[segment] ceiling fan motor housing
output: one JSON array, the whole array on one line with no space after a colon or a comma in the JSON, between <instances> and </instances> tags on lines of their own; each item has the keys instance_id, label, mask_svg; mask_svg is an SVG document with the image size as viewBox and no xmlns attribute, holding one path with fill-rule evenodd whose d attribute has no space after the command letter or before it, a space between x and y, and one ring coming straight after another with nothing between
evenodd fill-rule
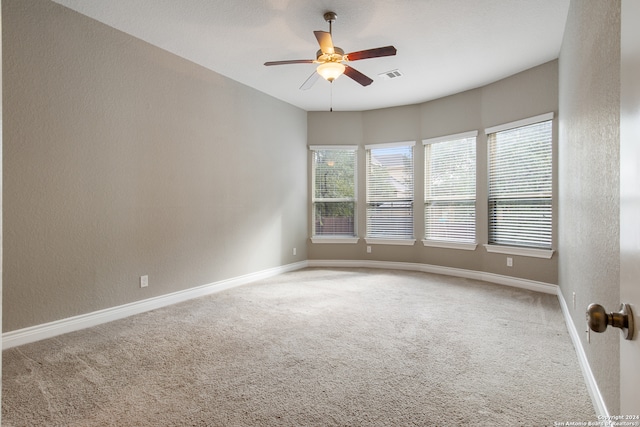
<instances>
[{"instance_id":1,"label":"ceiling fan motor housing","mask_svg":"<svg viewBox=\"0 0 640 427\"><path fill-rule=\"evenodd\" d=\"M333 49L333 53L323 53L322 50L318 50L316 54L317 59L315 60L318 62L340 62L344 60L344 50L338 47L334 46Z\"/></svg>"}]
</instances>

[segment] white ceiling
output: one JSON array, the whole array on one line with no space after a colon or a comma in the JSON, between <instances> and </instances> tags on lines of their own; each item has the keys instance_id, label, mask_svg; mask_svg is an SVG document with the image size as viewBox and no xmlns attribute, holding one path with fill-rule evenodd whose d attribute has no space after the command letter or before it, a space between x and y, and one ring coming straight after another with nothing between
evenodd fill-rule
<instances>
[{"instance_id":1,"label":"white ceiling","mask_svg":"<svg viewBox=\"0 0 640 427\"><path fill-rule=\"evenodd\" d=\"M570 0L99 0L53 0L58 3L251 87L308 111L328 110L332 102L334 111L358 111L423 102L481 86L557 58L559 54ZM365 88L343 75L332 84L320 78L311 90L303 91L298 88L314 72L315 64L299 64L265 67L263 62L293 59L314 59L319 46L312 31L329 29L322 16L327 11L334 11L339 16L333 26L333 43L349 52L390 45L397 47L397 56L354 61L349 64L375 81ZM402 77L385 81L377 75L395 69L403 73Z\"/></svg>"}]
</instances>

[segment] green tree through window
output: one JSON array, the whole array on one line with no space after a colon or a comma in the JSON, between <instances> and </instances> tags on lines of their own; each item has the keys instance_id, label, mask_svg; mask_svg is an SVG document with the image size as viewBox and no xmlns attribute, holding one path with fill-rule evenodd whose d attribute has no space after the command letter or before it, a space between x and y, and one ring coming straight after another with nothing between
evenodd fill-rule
<instances>
[{"instance_id":1,"label":"green tree through window","mask_svg":"<svg viewBox=\"0 0 640 427\"><path fill-rule=\"evenodd\" d=\"M313 228L313 236L355 236L355 215L356 199L355 195L356 157L356 148L351 148L334 147L329 148L318 148L313 150L313 211L314 215Z\"/></svg>"}]
</instances>

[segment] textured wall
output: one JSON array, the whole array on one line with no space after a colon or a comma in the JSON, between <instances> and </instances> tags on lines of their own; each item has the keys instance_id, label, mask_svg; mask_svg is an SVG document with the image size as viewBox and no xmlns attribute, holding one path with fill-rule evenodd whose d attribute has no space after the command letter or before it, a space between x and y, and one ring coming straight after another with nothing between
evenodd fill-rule
<instances>
[{"instance_id":1,"label":"textured wall","mask_svg":"<svg viewBox=\"0 0 640 427\"><path fill-rule=\"evenodd\" d=\"M306 259L307 220L306 113L47 0L3 0L4 180L4 330L9 331L185 289ZM149 274L150 287L139 289L139 276Z\"/></svg>"},{"instance_id":2,"label":"textured wall","mask_svg":"<svg viewBox=\"0 0 640 427\"><path fill-rule=\"evenodd\" d=\"M559 233L559 251L560 257L559 282L565 299L571 308L574 291L576 295L576 309L571 312L577 331L585 331L585 310L589 303L596 302L602 304L610 311L619 307L619 133L620 3L616 1L589 2L573 0L570 7L559 63L560 142L559 147ZM591 334L591 344L587 343L585 334L581 334L583 347L610 413L617 414L619 409L619 370L618 366L619 334L609 331L603 334Z\"/></svg>"},{"instance_id":3,"label":"textured wall","mask_svg":"<svg viewBox=\"0 0 640 427\"><path fill-rule=\"evenodd\" d=\"M480 245L473 251L424 247L421 242L425 230L422 222L424 207L419 201L423 195L423 152L422 139L474 130L479 130L477 157L478 188L477 233L480 244L488 241L487 215L482 202L487 196L487 156L485 128L545 113L558 111L558 61L552 61L483 87L422 104L360 112L312 112L308 114L308 143L312 145L335 144L356 144L360 146L360 159L358 179L358 210L359 236L365 236L365 175L364 144L400 141L416 141L414 159L417 188L415 196L414 229L417 243L413 246L374 245L370 254L366 253L366 244L362 238L358 244L309 244L309 259L335 259L413 262L493 273L549 283L557 283L558 258L555 254L551 260L513 255L514 267L506 267L506 255L489 253Z\"/></svg>"}]
</instances>

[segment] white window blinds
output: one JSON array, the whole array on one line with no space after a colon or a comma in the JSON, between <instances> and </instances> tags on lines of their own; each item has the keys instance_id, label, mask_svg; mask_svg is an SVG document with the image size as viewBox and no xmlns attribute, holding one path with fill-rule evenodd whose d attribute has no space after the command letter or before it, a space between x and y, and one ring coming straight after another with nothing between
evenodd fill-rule
<instances>
[{"instance_id":1,"label":"white window blinds","mask_svg":"<svg viewBox=\"0 0 640 427\"><path fill-rule=\"evenodd\" d=\"M423 141L425 148L425 239L429 240L465 243L473 243L476 239L475 233L476 185L476 141L477 131Z\"/></svg>"},{"instance_id":2,"label":"white window blinds","mask_svg":"<svg viewBox=\"0 0 640 427\"><path fill-rule=\"evenodd\" d=\"M312 200L313 206L313 236L347 236L352 237L356 235L355 222L356 198L356 159L357 147L311 147L313 158L313 196Z\"/></svg>"},{"instance_id":3,"label":"white window blinds","mask_svg":"<svg viewBox=\"0 0 640 427\"><path fill-rule=\"evenodd\" d=\"M545 121L488 133L489 155L489 243L493 244L550 249L552 244L552 120Z\"/></svg>"},{"instance_id":4,"label":"white window blinds","mask_svg":"<svg viewBox=\"0 0 640 427\"><path fill-rule=\"evenodd\" d=\"M413 239L413 199L414 195L413 164L413 142L392 144L370 145L366 146L367 214L367 237L374 238L401 239Z\"/></svg>"}]
</instances>

